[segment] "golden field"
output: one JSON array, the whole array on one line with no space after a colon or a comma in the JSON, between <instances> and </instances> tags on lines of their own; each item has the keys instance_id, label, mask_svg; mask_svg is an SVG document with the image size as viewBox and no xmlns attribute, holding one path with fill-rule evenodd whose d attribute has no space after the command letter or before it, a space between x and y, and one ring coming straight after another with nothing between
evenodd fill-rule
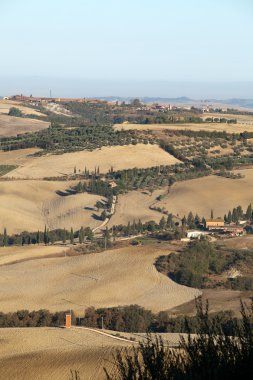
<instances>
[{"instance_id":1,"label":"golden field","mask_svg":"<svg viewBox=\"0 0 253 380\"><path fill-rule=\"evenodd\" d=\"M175 183L172 187L169 194L161 201L156 203L157 207L163 208L169 212L182 217L192 211L195 216L196 212L200 217L209 217L212 209L215 217L221 216L222 217L235 207L241 205L245 211L250 202L253 204L253 195L252 191L253 181L253 169L246 169L244 170L233 171L236 173L240 173L245 177L240 179L231 179L215 176L211 176Z\"/></svg>"},{"instance_id":2,"label":"golden field","mask_svg":"<svg viewBox=\"0 0 253 380\"><path fill-rule=\"evenodd\" d=\"M202 293L198 290L177 284L156 270L154 263L157 257L169 253L168 247L162 249L160 246L142 246L121 248L87 255L67 256L63 255L64 248L59 245L59 258L56 251L50 252L48 247L39 247L31 259L31 252L25 247L18 247L0 248L0 258L3 251L5 256L4 261L0 268L0 280L1 292L0 297L1 311L5 312L23 309L33 310L46 309L53 311L66 310L71 309L81 316L85 308L91 306L98 308L124 305L137 304L155 312L172 308L192 300ZM16 250L20 252L20 260L12 260ZM43 257L40 257L39 248L44 250ZM171 250L176 248L172 245Z\"/></svg>"},{"instance_id":3,"label":"golden field","mask_svg":"<svg viewBox=\"0 0 253 380\"><path fill-rule=\"evenodd\" d=\"M146 168L161 165L172 165L179 162L176 158L167 153L156 145L137 144L137 145L106 147L92 151L80 151L71 153L67 153L59 155L49 155L38 157L30 157L18 168L8 173L5 177L22 178L26 179L50 177L54 177L73 174L75 166L77 171L84 172L85 167L91 171L95 170L95 167L99 167L101 173L108 172L112 167L116 170L128 169L136 167L141 168ZM10 157L9 151L1 154L3 165L6 161L5 157ZM19 165L19 160L11 159L12 164ZM15 155L19 155L17 150Z\"/></svg>"},{"instance_id":4,"label":"golden field","mask_svg":"<svg viewBox=\"0 0 253 380\"><path fill-rule=\"evenodd\" d=\"M133 347L134 343L125 340L121 340L115 337L115 332L104 330L92 330L81 328L64 329L56 328L8 328L0 329L1 339L1 347L0 358L1 362L0 371L0 379L13 379L17 380L26 379L36 379L40 380L51 379L56 380L71 379L71 370L77 370L81 380L105 380L104 366L111 374L115 370L113 356L117 350ZM180 338L179 334L173 333L160 334L166 344L177 344ZM138 334L120 333L127 338L133 337L138 341L145 339L145 334Z\"/></svg>"},{"instance_id":5,"label":"golden field","mask_svg":"<svg viewBox=\"0 0 253 380\"><path fill-rule=\"evenodd\" d=\"M92 194L84 193L73 195L61 196L56 193L57 190L65 191L65 190L78 182L28 180L22 181L0 181L0 214L5 216L0 221L0 231L2 232L6 226L8 234L19 233L23 231L28 231L35 232L39 229L43 232L45 224L51 230L59 228L74 229L80 229L81 226L85 227L89 226L92 228L99 226L102 222L93 218L93 214L96 213L95 205L97 201L101 201L103 197Z\"/></svg>"},{"instance_id":6,"label":"golden field","mask_svg":"<svg viewBox=\"0 0 253 380\"><path fill-rule=\"evenodd\" d=\"M24 115L29 115L46 116L46 115L36 110L36 109L24 106L23 104L17 101L9 100L0 100L0 113L4 114L8 114L10 109L10 108L14 107L19 109Z\"/></svg>"},{"instance_id":7,"label":"golden field","mask_svg":"<svg viewBox=\"0 0 253 380\"><path fill-rule=\"evenodd\" d=\"M108 227L112 227L114 225L126 225L135 221L136 223L140 220L144 223L153 220L159 222L162 216L161 213L149 208L154 204L156 199L159 195L163 194L167 191L164 189L160 190L155 190L152 195L148 192L142 191L131 191L125 194L119 194L115 210L115 214L111 217L109 222Z\"/></svg>"}]
</instances>

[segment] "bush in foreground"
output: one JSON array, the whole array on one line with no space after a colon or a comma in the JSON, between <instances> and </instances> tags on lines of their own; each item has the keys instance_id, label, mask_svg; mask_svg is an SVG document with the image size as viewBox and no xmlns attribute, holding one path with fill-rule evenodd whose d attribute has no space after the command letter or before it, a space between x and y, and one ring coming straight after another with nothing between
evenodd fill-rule
<instances>
[{"instance_id":1,"label":"bush in foreground","mask_svg":"<svg viewBox=\"0 0 253 380\"><path fill-rule=\"evenodd\" d=\"M236 334L232 337L226 335L218 317L215 319L210 319L208 313L208 304L204 309L201 301L196 304L197 308L198 322L198 333L194 336L189 334L187 339L181 338L179 348L175 349L168 348L164 342L159 336L154 339L148 334L146 342L139 343L138 347L118 351L114 357L114 370L112 376L110 371L105 370L107 380L183 380L195 380L206 379L204 380L248 379L253 378L253 338L252 319L253 303L249 309L241 303L242 323L239 325L236 321L234 327Z\"/></svg>"}]
</instances>

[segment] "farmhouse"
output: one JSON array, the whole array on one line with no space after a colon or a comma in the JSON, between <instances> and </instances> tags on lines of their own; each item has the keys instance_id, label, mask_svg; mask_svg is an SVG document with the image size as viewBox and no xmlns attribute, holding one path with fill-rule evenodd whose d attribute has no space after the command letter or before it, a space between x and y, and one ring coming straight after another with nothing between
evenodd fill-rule
<instances>
[{"instance_id":1,"label":"farmhouse","mask_svg":"<svg viewBox=\"0 0 253 380\"><path fill-rule=\"evenodd\" d=\"M221 217L214 219L207 219L206 222L205 226L208 231L213 232L215 232L221 234L226 234L232 236L240 236L244 234L244 230L243 226L231 225L225 225L223 218L219 218Z\"/></svg>"},{"instance_id":2,"label":"farmhouse","mask_svg":"<svg viewBox=\"0 0 253 380\"><path fill-rule=\"evenodd\" d=\"M216 230L221 228L219 227L224 227L224 219L220 217L219 217L215 219L206 219L205 226L208 230Z\"/></svg>"}]
</instances>

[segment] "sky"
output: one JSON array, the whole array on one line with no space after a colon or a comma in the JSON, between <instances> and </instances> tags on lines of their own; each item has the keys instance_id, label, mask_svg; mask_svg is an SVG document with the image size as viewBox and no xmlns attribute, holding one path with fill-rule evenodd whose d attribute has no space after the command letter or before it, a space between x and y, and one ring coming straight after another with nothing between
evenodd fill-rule
<instances>
[{"instance_id":1,"label":"sky","mask_svg":"<svg viewBox=\"0 0 253 380\"><path fill-rule=\"evenodd\" d=\"M31 92L35 95L48 95L50 86L54 96L151 96L172 97L176 96L207 97L236 97L253 98L253 0L91 0L45 0L38 2L31 0L0 0L1 29L0 95Z\"/></svg>"}]
</instances>

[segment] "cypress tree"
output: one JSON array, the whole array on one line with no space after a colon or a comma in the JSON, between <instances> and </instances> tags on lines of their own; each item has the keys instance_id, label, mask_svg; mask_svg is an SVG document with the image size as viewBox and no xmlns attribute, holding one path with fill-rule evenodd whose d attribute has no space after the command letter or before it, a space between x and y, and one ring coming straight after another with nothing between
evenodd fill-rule
<instances>
[{"instance_id":1,"label":"cypress tree","mask_svg":"<svg viewBox=\"0 0 253 380\"><path fill-rule=\"evenodd\" d=\"M8 237L6 228L4 228L3 241L3 246L7 246L8 244Z\"/></svg>"},{"instance_id":2,"label":"cypress tree","mask_svg":"<svg viewBox=\"0 0 253 380\"><path fill-rule=\"evenodd\" d=\"M82 226L79 232L79 237L78 235L79 239L79 243L82 244L84 241L84 230Z\"/></svg>"},{"instance_id":3,"label":"cypress tree","mask_svg":"<svg viewBox=\"0 0 253 380\"><path fill-rule=\"evenodd\" d=\"M43 239L44 241L45 246L46 245L48 244L48 232L45 224Z\"/></svg>"},{"instance_id":4,"label":"cypress tree","mask_svg":"<svg viewBox=\"0 0 253 380\"><path fill-rule=\"evenodd\" d=\"M164 230L164 229L166 225L165 217L163 216L160 220L159 225L160 229Z\"/></svg>"},{"instance_id":5,"label":"cypress tree","mask_svg":"<svg viewBox=\"0 0 253 380\"><path fill-rule=\"evenodd\" d=\"M167 226L168 228L172 228L173 226L173 216L170 212L170 214L168 214L167 221Z\"/></svg>"},{"instance_id":6,"label":"cypress tree","mask_svg":"<svg viewBox=\"0 0 253 380\"><path fill-rule=\"evenodd\" d=\"M251 202L248 207L246 212L246 216L248 220L252 220L252 207Z\"/></svg>"},{"instance_id":7,"label":"cypress tree","mask_svg":"<svg viewBox=\"0 0 253 380\"><path fill-rule=\"evenodd\" d=\"M36 241L39 246L40 243L40 233L38 229L36 236Z\"/></svg>"},{"instance_id":8,"label":"cypress tree","mask_svg":"<svg viewBox=\"0 0 253 380\"><path fill-rule=\"evenodd\" d=\"M232 214L232 220L234 223L238 223L239 218L238 215L237 209L234 208Z\"/></svg>"},{"instance_id":9,"label":"cypress tree","mask_svg":"<svg viewBox=\"0 0 253 380\"><path fill-rule=\"evenodd\" d=\"M73 244L74 242L74 236L73 229L71 226L70 237L70 243Z\"/></svg>"},{"instance_id":10,"label":"cypress tree","mask_svg":"<svg viewBox=\"0 0 253 380\"><path fill-rule=\"evenodd\" d=\"M66 231L64 227L62 238L62 241L65 245L66 241Z\"/></svg>"}]
</instances>

